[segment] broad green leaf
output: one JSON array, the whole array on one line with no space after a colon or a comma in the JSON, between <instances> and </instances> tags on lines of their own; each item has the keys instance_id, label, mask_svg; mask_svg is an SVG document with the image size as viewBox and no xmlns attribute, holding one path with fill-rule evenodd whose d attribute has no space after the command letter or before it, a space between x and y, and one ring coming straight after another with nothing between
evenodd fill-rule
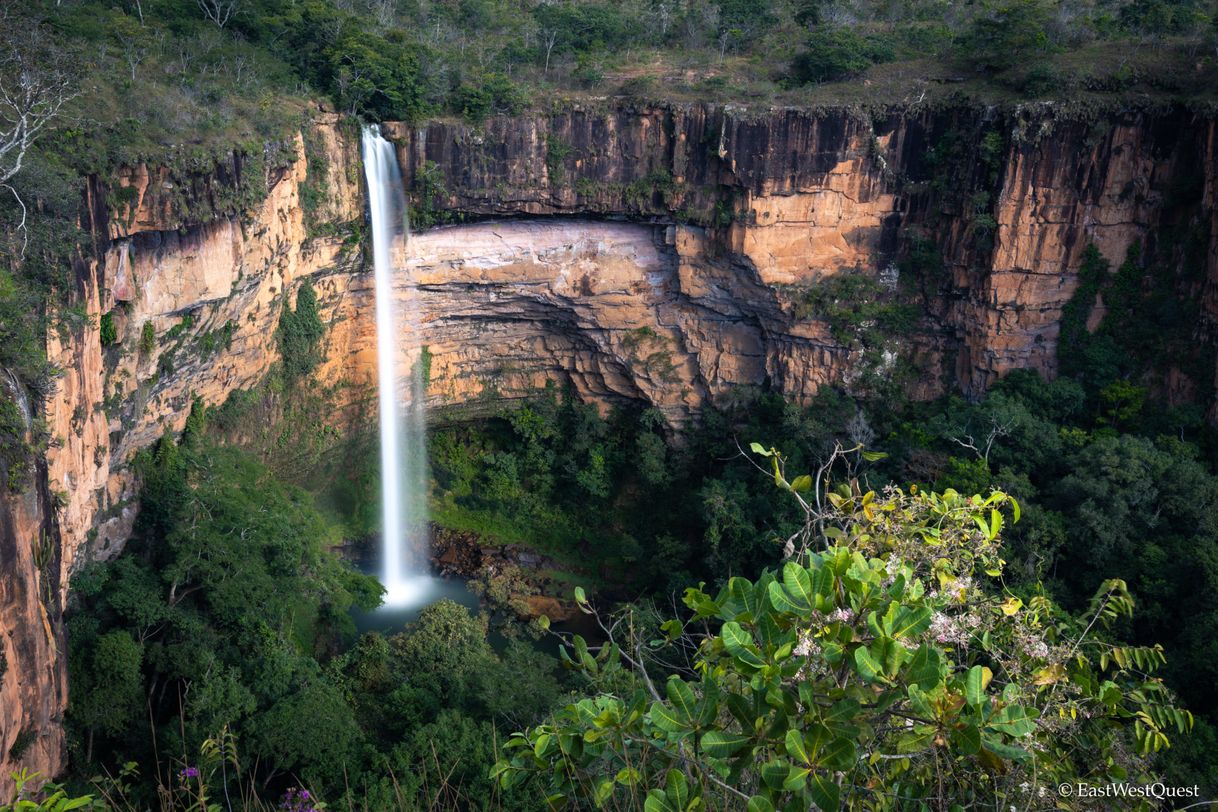
<instances>
[{"instance_id":1,"label":"broad green leaf","mask_svg":"<svg viewBox=\"0 0 1218 812\"><path fill-rule=\"evenodd\" d=\"M1028 735L1035 729L1034 718L1028 709L1020 705L1006 705L990 719L988 727L1015 737L1022 737Z\"/></svg>"},{"instance_id":2,"label":"broad green leaf","mask_svg":"<svg viewBox=\"0 0 1218 812\"><path fill-rule=\"evenodd\" d=\"M808 776L812 773L811 769L806 767L797 767L793 765L783 783L783 789L789 792L800 792L806 785Z\"/></svg>"},{"instance_id":3,"label":"broad green leaf","mask_svg":"<svg viewBox=\"0 0 1218 812\"><path fill-rule=\"evenodd\" d=\"M749 800L747 804L746 812L776 812L773 803L763 796L757 795L753 795Z\"/></svg>"},{"instance_id":4,"label":"broad green leaf","mask_svg":"<svg viewBox=\"0 0 1218 812\"><path fill-rule=\"evenodd\" d=\"M585 604L587 601L585 591L583 587L577 586L574 590L574 595L575 601L579 604Z\"/></svg>"},{"instance_id":5,"label":"broad green leaf","mask_svg":"<svg viewBox=\"0 0 1218 812\"><path fill-rule=\"evenodd\" d=\"M907 689L907 694L909 698L911 706L918 715L924 718L934 718L935 712L930 703L930 700L925 691L921 690L916 684L910 684Z\"/></svg>"},{"instance_id":6,"label":"broad green leaf","mask_svg":"<svg viewBox=\"0 0 1218 812\"><path fill-rule=\"evenodd\" d=\"M858 733L858 726L854 723L861 710L860 702L848 698L840 700L820 715L821 723L837 735L853 739Z\"/></svg>"},{"instance_id":7,"label":"broad green leaf","mask_svg":"<svg viewBox=\"0 0 1218 812\"><path fill-rule=\"evenodd\" d=\"M811 613L811 608L798 605L790 598L786 589L777 582L772 582L768 585L769 599L776 612L786 614L791 614L806 618Z\"/></svg>"},{"instance_id":8,"label":"broad green leaf","mask_svg":"<svg viewBox=\"0 0 1218 812\"><path fill-rule=\"evenodd\" d=\"M837 812L840 805L840 788L828 776L821 774L812 775L809 788L812 799L823 812Z\"/></svg>"},{"instance_id":9,"label":"broad green leaf","mask_svg":"<svg viewBox=\"0 0 1218 812\"><path fill-rule=\"evenodd\" d=\"M644 803L644 812L683 812L682 807L673 805L664 790L656 789L650 789Z\"/></svg>"},{"instance_id":10,"label":"broad green leaf","mask_svg":"<svg viewBox=\"0 0 1218 812\"><path fill-rule=\"evenodd\" d=\"M751 636L739 624L733 621L729 621L723 625L721 633L725 648L731 655L747 665L757 668L762 668L765 664Z\"/></svg>"},{"instance_id":11,"label":"broad green leaf","mask_svg":"<svg viewBox=\"0 0 1218 812\"><path fill-rule=\"evenodd\" d=\"M1019 747L1005 744L991 737L983 737L983 748L1001 758L1017 761L1025 761L1031 756L1027 751Z\"/></svg>"},{"instance_id":12,"label":"broad green leaf","mask_svg":"<svg viewBox=\"0 0 1218 812\"><path fill-rule=\"evenodd\" d=\"M793 766L787 774L787 778L782 780L782 788L790 793L799 793L808 782L808 778L813 772L807 767L797 767Z\"/></svg>"},{"instance_id":13,"label":"broad green leaf","mask_svg":"<svg viewBox=\"0 0 1218 812\"><path fill-rule=\"evenodd\" d=\"M791 484L791 490L797 492L806 492L811 490L813 483L812 476L804 474L796 477Z\"/></svg>"},{"instance_id":14,"label":"broad green leaf","mask_svg":"<svg viewBox=\"0 0 1218 812\"><path fill-rule=\"evenodd\" d=\"M793 562L787 562L783 568L783 583L792 602L802 610L815 608L815 593L810 575L804 567Z\"/></svg>"},{"instance_id":15,"label":"broad green leaf","mask_svg":"<svg viewBox=\"0 0 1218 812\"><path fill-rule=\"evenodd\" d=\"M750 447L751 451L764 457L768 457L772 456L772 452L757 442L751 442Z\"/></svg>"},{"instance_id":16,"label":"broad green leaf","mask_svg":"<svg viewBox=\"0 0 1218 812\"><path fill-rule=\"evenodd\" d=\"M968 670L965 681L965 693L968 704L974 707L980 707L985 699L985 689L992 677L992 672L989 668L977 665Z\"/></svg>"},{"instance_id":17,"label":"broad green leaf","mask_svg":"<svg viewBox=\"0 0 1218 812\"><path fill-rule=\"evenodd\" d=\"M654 702L650 709L650 718L653 724L657 727L670 733L680 733L688 731L691 727L689 717L682 714L661 702Z\"/></svg>"},{"instance_id":18,"label":"broad green leaf","mask_svg":"<svg viewBox=\"0 0 1218 812\"><path fill-rule=\"evenodd\" d=\"M740 620L748 622L756 621L760 617L761 599L762 591L755 588L753 584L744 578L736 576L729 580L727 591L735 614L730 617L725 617L724 620Z\"/></svg>"},{"instance_id":19,"label":"broad green leaf","mask_svg":"<svg viewBox=\"0 0 1218 812\"><path fill-rule=\"evenodd\" d=\"M682 717L688 720L693 718L697 711L697 699L689 685L675 675L670 677L666 685L666 692L674 710Z\"/></svg>"},{"instance_id":20,"label":"broad green leaf","mask_svg":"<svg viewBox=\"0 0 1218 812\"><path fill-rule=\"evenodd\" d=\"M876 662L867 648L861 646L855 650L854 657L856 669L860 676L867 682L875 682L880 680L882 670L880 664Z\"/></svg>"},{"instance_id":21,"label":"broad green leaf","mask_svg":"<svg viewBox=\"0 0 1218 812\"><path fill-rule=\"evenodd\" d=\"M785 737L784 742L787 754L793 759L801 764L810 765L812 762L803 736L799 730L792 728L787 731Z\"/></svg>"},{"instance_id":22,"label":"broad green leaf","mask_svg":"<svg viewBox=\"0 0 1218 812\"><path fill-rule=\"evenodd\" d=\"M936 735L935 728L928 726L919 726L910 732L900 735L897 740L896 753L913 753L922 751L930 747Z\"/></svg>"},{"instance_id":23,"label":"broad green leaf","mask_svg":"<svg viewBox=\"0 0 1218 812\"><path fill-rule=\"evenodd\" d=\"M715 758L728 758L747 745L750 738L740 733L719 731L709 731L701 738L701 749L708 755Z\"/></svg>"},{"instance_id":24,"label":"broad green leaf","mask_svg":"<svg viewBox=\"0 0 1218 812\"><path fill-rule=\"evenodd\" d=\"M615 785L612 779L601 779L597 785L594 795L594 802L598 808L603 806L604 804L613 793Z\"/></svg>"},{"instance_id":25,"label":"broad green leaf","mask_svg":"<svg viewBox=\"0 0 1218 812\"><path fill-rule=\"evenodd\" d=\"M615 777L616 782L625 786L633 786L639 782L641 775L637 769L632 767L627 767L618 771Z\"/></svg>"},{"instance_id":26,"label":"broad green leaf","mask_svg":"<svg viewBox=\"0 0 1218 812\"><path fill-rule=\"evenodd\" d=\"M761 777L764 784L771 789L778 789L782 788L785 781L790 772L792 765L780 760L773 760L763 764L760 770Z\"/></svg>"},{"instance_id":27,"label":"broad green leaf","mask_svg":"<svg viewBox=\"0 0 1218 812\"><path fill-rule=\"evenodd\" d=\"M836 770L845 770L850 768L856 760L856 746L852 740L845 738L835 738L824 747L819 758L819 762L822 766Z\"/></svg>"},{"instance_id":28,"label":"broad green leaf","mask_svg":"<svg viewBox=\"0 0 1218 812\"><path fill-rule=\"evenodd\" d=\"M960 753L964 755L976 755L981 749L981 732L976 725L967 725L962 728L950 730L950 738Z\"/></svg>"},{"instance_id":29,"label":"broad green leaf","mask_svg":"<svg viewBox=\"0 0 1218 812\"><path fill-rule=\"evenodd\" d=\"M940 652L926 644L922 644L913 654L908 665L907 673L910 682L925 690L930 690L941 681L943 673L943 662Z\"/></svg>"},{"instance_id":30,"label":"broad green leaf","mask_svg":"<svg viewBox=\"0 0 1218 812\"><path fill-rule=\"evenodd\" d=\"M670 769L666 775L665 790L668 800L672 802L677 810L685 810L689 797L689 786L685 775L680 770Z\"/></svg>"},{"instance_id":31,"label":"broad green leaf","mask_svg":"<svg viewBox=\"0 0 1218 812\"><path fill-rule=\"evenodd\" d=\"M869 649L872 659L881 666L882 674L887 677L895 677L901 666L909 656L908 652L902 645L891 638L881 637L873 641Z\"/></svg>"},{"instance_id":32,"label":"broad green leaf","mask_svg":"<svg viewBox=\"0 0 1218 812\"><path fill-rule=\"evenodd\" d=\"M927 607L921 607L912 609L907 607L901 607L890 633L891 637L898 639L917 636L929 628L933 611Z\"/></svg>"}]
</instances>

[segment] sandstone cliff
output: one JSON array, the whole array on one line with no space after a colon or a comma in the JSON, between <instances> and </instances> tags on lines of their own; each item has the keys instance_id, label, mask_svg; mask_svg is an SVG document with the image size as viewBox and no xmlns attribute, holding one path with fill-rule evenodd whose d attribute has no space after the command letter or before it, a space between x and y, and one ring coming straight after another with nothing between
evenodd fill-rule
<instances>
[{"instance_id":1,"label":"sandstone cliff","mask_svg":"<svg viewBox=\"0 0 1218 812\"><path fill-rule=\"evenodd\" d=\"M32 482L25 482L17 493L6 487L0 495L0 768L0 799L11 793L10 774L25 766L51 776L63 766L62 718L67 699L64 669L61 656L64 642L60 613L58 573L59 552L48 512L45 470L40 461L34 461ZM16 403L25 424L26 440L32 439L34 417L28 397L18 381L5 370L0 370L0 394ZM0 481L8 481L9 472L0 465Z\"/></svg>"},{"instance_id":2,"label":"sandstone cliff","mask_svg":"<svg viewBox=\"0 0 1218 812\"><path fill-rule=\"evenodd\" d=\"M406 179L422 210L479 216L587 214L702 225L736 268L771 289L804 285L842 270L878 271L896 266L919 240L930 246L945 267L943 277L916 279L928 317L910 340L922 358L920 395L932 395L955 386L976 395L1009 369L1031 367L1053 375L1060 309L1073 293L1081 251L1091 242L1116 266L1135 243L1145 255L1179 263L1179 255L1159 237L1170 226L1191 229L1211 246L1208 265L1187 295L1210 297L1215 271L1214 189L1218 183L1214 119L1180 110L1067 116L1046 105L1006 113L969 107L869 116L846 110L745 112L728 106L604 104L565 107L545 116L493 119L483 127L440 122L417 128L395 127ZM841 380L851 357L808 343L809 364L793 349L789 374L772 362L773 385L795 395L808 394L804 379ZM807 325L786 331L798 342Z\"/></svg>"},{"instance_id":3,"label":"sandstone cliff","mask_svg":"<svg viewBox=\"0 0 1218 812\"><path fill-rule=\"evenodd\" d=\"M1004 114L968 107L869 116L846 110L748 112L732 108L605 102L471 125L449 122L384 128L397 144L417 224L447 223L415 233L397 293L417 299L421 334L401 336L404 345L429 348L431 405L455 414L492 408L554 379L592 400L639 400L659 407L675 428L740 386L766 386L805 399L826 383L862 390L902 367L901 386L925 398L953 389L975 395L1011 368L1031 367L1053 375L1060 310L1074 290L1079 256L1089 242L1116 261L1133 245L1170 261L1173 247L1156 238L1166 227L1191 229L1208 246L1207 263L1188 291L1218 313L1218 225L1215 121L1185 112L1133 113L1087 121L1058 117L1051 108ZM209 168L135 167L90 182L86 209L95 251L78 265L76 298L94 320L71 334L48 334L48 356L65 370L45 410L52 441L44 475L54 515L7 503L5 528L27 554L43 525L53 530L56 555L39 570L25 553L0 559L8 591L0 591L0 616L10 637L20 628L21 683L0 674L0 697L27 707L21 719L0 714L0 744L34 722L42 726L38 745L18 763L52 773L60 764L64 691L55 628L70 574L86 559L114 555L130 532L136 509L131 457L163 433L180 430L195 397L214 405L262 380L278 356L274 328L302 279L312 280L328 330L316 386L329 394L330 423L347 428L373 393L376 360L371 279L360 246L363 197L357 140L334 115L321 113L289 146L255 162L238 156ZM905 332L868 347L800 307L807 292L842 272L876 279L876 296L914 304L919 315ZM118 342L102 348L98 324L107 313ZM1212 314L1195 327L1198 343L1212 341ZM1213 402L1211 379L1191 384L1205 403Z\"/></svg>"}]
</instances>

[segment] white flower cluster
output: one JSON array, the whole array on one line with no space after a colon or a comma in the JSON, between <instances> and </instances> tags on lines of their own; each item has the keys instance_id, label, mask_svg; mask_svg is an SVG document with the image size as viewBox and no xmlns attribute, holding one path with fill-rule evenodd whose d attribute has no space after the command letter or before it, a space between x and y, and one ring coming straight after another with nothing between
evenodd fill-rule
<instances>
[{"instance_id":1,"label":"white flower cluster","mask_svg":"<svg viewBox=\"0 0 1218 812\"><path fill-rule=\"evenodd\" d=\"M973 580L971 576L963 575L956 578L944 587L954 603L962 604L967 602L968 596L973 587Z\"/></svg>"},{"instance_id":2,"label":"white flower cluster","mask_svg":"<svg viewBox=\"0 0 1218 812\"><path fill-rule=\"evenodd\" d=\"M827 616L827 622L833 622L850 623L856 614L851 609L844 607L839 607Z\"/></svg>"},{"instance_id":3,"label":"white flower cluster","mask_svg":"<svg viewBox=\"0 0 1218 812\"><path fill-rule=\"evenodd\" d=\"M1032 785L1027 781L1023 781L1018 786L1020 791L1025 794L1029 793L1032 789ZM1045 798L1047 795L1047 790L1042 786L1036 788L1036 796L1039 798Z\"/></svg>"},{"instance_id":4,"label":"white flower cluster","mask_svg":"<svg viewBox=\"0 0 1218 812\"><path fill-rule=\"evenodd\" d=\"M1035 659L1048 659L1050 652L1049 648L1042 638L1030 632L1025 632L1016 634L1016 640L1019 646L1028 657Z\"/></svg>"},{"instance_id":5,"label":"white flower cluster","mask_svg":"<svg viewBox=\"0 0 1218 812\"><path fill-rule=\"evenodd\" d=\"M948 644L966 647L973 633L980 626L980 618L972 614L957 616L950 616L940 612L936 612L932 615L929 633L930 637L940 644Z\"/></svg>"},{"instance_id":6,"label":"white flower cluster","mask_svg":"<svg viewBox=\"0 0 1218 812\"><path fill-rule=\"evenodd\" d=\"M889 557L886 564L886 576L881 585L886 588L894 582L901 566L901 561L894 555Z\"/></svg>"},{"instance_id":7,"label":"white flower cluster","mask_svg":"<svg viewBox=\"0 0 1218 812\"><path fill-rule=\"evenodd\" d=\"M820 647L816 642L812 634L808 632L800 633L798 642L792 652L797 656L808 657L812 657L820 654Z\"/></svg>"}]
</instances>

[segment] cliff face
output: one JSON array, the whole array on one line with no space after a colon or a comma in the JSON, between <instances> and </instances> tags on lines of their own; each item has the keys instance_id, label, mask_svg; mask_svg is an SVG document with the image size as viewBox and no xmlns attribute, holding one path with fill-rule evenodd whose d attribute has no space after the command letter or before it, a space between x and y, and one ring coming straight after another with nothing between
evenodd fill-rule
<instances>
[{"instance_id":1,"label":"cliff face","mask_svg":"<svg viewBox=\"0 0 1218 812\"><path fill-rule=\"evenodd\" d=\"M34 481L16 493L7 488L0 495L0 693L0 789L0 799L11 793L10 773L25 767L53 776L63 765L61 720L66 701L66 683L60 654L64 644L57 577L58 553L48 515L44 468L34 463ZM18 407L29 440L33 419L29 400L19 382L5 370L0 370L0 392ZM7 481L9 473L0 466L0 480Z\"/></svg>"},{"instance_id":2,"label":"cliff face","mask_svg":"<svg viewBox=\"0 0 1218 812\"><path fill-rule=\"evenodd\" d=\"M772 290L787 304L798 289L841 271L901 269L913 282L927 316L906 342L920 362L915 395L931 396L956 386L974 396L1012 368L1032 368L1053 375L1060 310L1072 295L1083 249L1093 243L1116 267L1131 246L1140 245L1141 255L1178 263L1180 256L1156 237L1170 228L1191 230L1211 245L1205 280L1214 276L1215 121L1180 111L1082 120L1056 116L1049 106L1007 115L970 108L869 118L843 111L817 112L786 110L752 115L729 108L640 106L567 108L547 116L494 119L481 129L448 122L391 130L400 145L406 185L415 190L420 209L480 216L588 214L703 225L726 261ZM805 381L844 380L855 357L820 341L815 326L795 323L784 328L785 355L766 365L777 388L796 396L810 393ZM938 276L905 262L915 250L930 251L944 271ZM1202 296L1213 284L1206 280L1184 295Z\"/></svg>"},{"instance_id":3,"label":"cliff face","mask_svg":"<svg viewBox=\"0 0 1218 812\"><path fill-rule=\"evenodd\" d=\"M920 398L957 388L976 395L1008 370L1027 366L1053 375L1061 308L1074 291L1080 254L1089 242L1118 262L1131 244L1170 260L1173 250L1155 235L1185 228L1208 245L1207 264L1193 292L1209 315L1218 311L1217 141L1213 122L1186 114L1132 115L1099 125L1053 118L1051 111L1001 116L970 108L863 118L847 111L746 113L728 108L630 105L569 106L548 115L493 119L481 127L442 122L383 128L397 144L416 222L451 221L413 236L396 294L418 306L420 334L402 333L403 345L429 349L431 405L454 414L489 409L556 379L593 401L636 400L659 406L674 428L741 385L769 386L803 400L827 383L864 391L886 375ZM86 209L94 239L93 259L78 262L76 298L93 320L74 332L48 334L48 356L65 371L45 410L53 447L46 453L46 500L5 502L6 538L18 541L1 560L0 618L10 639L8 676L0 675L3 708L24 707L21 720L0 714L0 744L32 724L42 733L20 763L52 774L61 764L64 691L56 624L69 576L84 560L114 555L130 532L136 509L131 457L164 433L180 430L196 397L211 405L258 384L279 357L274 329L304 278L312 282L327 329L316 388L326 391L330 424L348 428L375 393L374 293L359 241L364 203L357 143L333 115L320 114L290 148L195 169L135 167L90 183ZM842 273L871 279L870 296L912 305L918 314L908 329L876 346L842 334L828 313L807 308L808 294ZM42 527L52 528L56 554L37 568L30 553ZM111 347L99 344L103 313L119 336ZM1198 342L1210 342L1212 316L1197 325ZM0 798L8 792L6 763L0 771Z\"/></svg>"}]
</instances>

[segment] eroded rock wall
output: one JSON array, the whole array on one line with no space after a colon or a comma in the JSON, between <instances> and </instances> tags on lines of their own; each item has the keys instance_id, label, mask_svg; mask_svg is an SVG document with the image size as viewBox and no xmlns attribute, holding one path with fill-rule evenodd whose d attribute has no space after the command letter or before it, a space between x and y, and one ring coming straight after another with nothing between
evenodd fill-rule
<instances>
[{"instance_id":1,"label":"eroded rock wall","mask_svg":"<svg viewBox=\"0 0 1218 812\"><path fill-rule=\"evenodd\" d=\"M618 104L569 105L547 115L494 119L480 127L441 121L417 128L394 126L407 186L415 190L418 210L478 216L588 214L701 225L717 246L771 287L805 286L834 273L858 269L872 274L901 265L916 241L929 243L943 268L943 277L912 280L928 316L908 340L921 360L915 394L928 397L956 387L975 396L1012 368L1031 368L1055 374L1058 321L1077 283L1076 273L1084 247L1093 242L1116 267L1135 244L1143 258L1179 261L1160 238L1166 227L1198 229L1211 244L1215 237L1213 191L1217 169L1212 118L1180 109L1069 116L1048 105L1003 112L970 107L868 116L850 110L749 112L729 106ZM793 367L820 379L841 379L843 368L820 375L795 354ZM784 391L806 392L790 375ZM1208 326L1198 341L1213 340ZM1218 273L1211 255L1208 277Z\"/></svg>"},{"instance_id":2,"label":"eroded rock wall","mask_svg":"<svg viewBox=\"0 0 1218 812\"><path fill-rule=\"evenodd\" d=\"M7 799L12 792L12 773L25 769L47 776L58 773L64 761L61 726L66 699L66 684L60 655L64 643L57 578L58 550L48 511L48 496L41 461L32 460L29 475L20 477L21 484L15 491L8 485L10 472L0 467L0 481L7 483L0 493L0 798ZM19 381L6 370L0 369L0 395L15 404L25 425L26 442L33 440L33 415L30 401Z\"/></svg>"}]
</instances>

